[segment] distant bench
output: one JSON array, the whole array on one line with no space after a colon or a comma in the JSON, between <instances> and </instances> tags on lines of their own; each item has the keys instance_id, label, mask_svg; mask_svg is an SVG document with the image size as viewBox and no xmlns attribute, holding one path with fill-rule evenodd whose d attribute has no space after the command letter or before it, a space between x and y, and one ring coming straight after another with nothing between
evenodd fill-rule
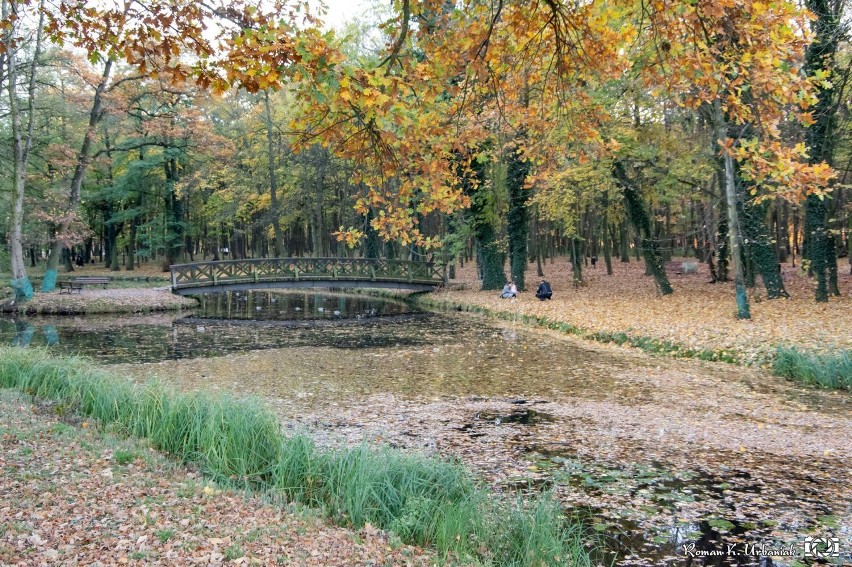
<instances>
[{"instance_id":1,"label":"distant bench","mask_svg":"<svg viewBox=\"0 0 852 567\"><path fill-rule=\"evenodd\" d=\"M58 283L60 291L60 294L66 292L70 294L75 290L81 293L83 285L103 285L105 289L110 282L110 277L104 276L80 276L82 277L77 277L72 281L59 281Z\"/></svg>"}]
</instances>

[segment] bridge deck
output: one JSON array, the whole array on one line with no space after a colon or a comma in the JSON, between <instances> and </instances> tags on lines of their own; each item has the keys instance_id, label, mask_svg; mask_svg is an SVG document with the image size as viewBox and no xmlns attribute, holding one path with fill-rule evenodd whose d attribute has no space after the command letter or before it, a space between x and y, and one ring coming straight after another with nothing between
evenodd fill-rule
<instances>
[{"instance_id":1,"label":"bridge deck","mask_svg":"<svg viewBox=\"0 0 852 567\"><path fill-rule=\"evenodd\" d=\"M261 259L232 260L171 265L172 291L177 294L188 295L213 291L280 288L339 287L363 287L422 290L428 290L445 283L445 270L431 263L380 259L314 258L263 258Z\"/></svg>"}]
</instances>

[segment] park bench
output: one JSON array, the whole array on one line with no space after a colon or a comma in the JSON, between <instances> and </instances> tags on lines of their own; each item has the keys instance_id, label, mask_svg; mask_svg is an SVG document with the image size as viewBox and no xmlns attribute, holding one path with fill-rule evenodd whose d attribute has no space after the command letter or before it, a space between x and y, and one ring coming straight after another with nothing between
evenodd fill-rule
<instances>
[{"instance_id":1,"label":"park bench","mask_svg":"<svg viewBox=\"0 0 852 567\"><path fill-rule=\"evenodd\" d=\"M104 276L80 276L82 277L77 277L72 281L59 281L58 283L60 291L60 294L66 292L70 294L75 290L81 293L83 285L103 285L105 289L110 281L110 277Z\"/></svg>"}]
</instances>

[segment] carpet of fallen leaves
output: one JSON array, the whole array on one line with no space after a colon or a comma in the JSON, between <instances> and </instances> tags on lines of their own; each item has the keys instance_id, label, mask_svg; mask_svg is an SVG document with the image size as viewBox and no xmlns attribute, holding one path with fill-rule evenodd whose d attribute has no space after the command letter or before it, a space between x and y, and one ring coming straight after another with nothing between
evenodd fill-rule
<instances>
[{"instance_id":1,"label":"carpet of fallen leaves","mask_svg":"<svg viewBox=\"0 0 852 567\"><path fill-rule=\"evenodd\" d=\"M839 285L842 295L831 299L826 305L814 302L814 281L798 269L784 264L782 271L790 299L766 300L765 291L760 285L750 292L752 320L735 319L736 307L732 284L711 284L707 264L698 264L698 273L677 275L681 261L668 263L667 270L675 292L668 296L659 295L652 277L644 275L644 263L633 261L629 263L613 262L614 275L608 276L601 260L596 267L584 269L585 285L574 288L570 264L563 258L554 263L545 263L544 272L554 291L553 300L541 302L533 296L538 280L534 263L527 267L526 277L528 291L520 294L516 301L501 300L497 291L480 291L474 263L457 271L456 284L462 284L465 289L434 294L436 299L482 307L490 310L542 317L571 324L588 331L620 332L668 341L694 349L733 352L746 363L764 363L777 345L794 346L811 351L823 352L852 347L852 335L849 324L852 319L852 277L846 264L840 265Z\"/></svg>"},{"instance_id":2,"label":"carpet of fallen leaves","mask_svg":"<svg viewBox=\"0 0 852 567\"><path fill-rule=\"evenodd\" d=\"M63 293L56 291L48 293L36 293L32 300L24 304L16 305L7 300L0 307L0 311L13 311L30 314L54 314L58 315L120 313L143 313L187 309L197 305L196 300L173 294L167 287L146 288L103 289L100 287L86 286L81 292Z\"/></svg>"},{"instance_id":3,"label":"carpet of fallen leaves","mask_svg":"<svg viewBox=\"0 0 852 567\"><path fill-rule=\"evenodd\" d=\"M426 565L431 561L426 551L391 543L386 534L369 526L357 531L327 526L311 511L276 507L255 497L220 489L195 472L177 465L138 442L118 439L97 430L91 424L72 417L71 422L58 420L55 407L4 391L0 397L0 565L250 565Z\"/></svg>"}]
</instances>

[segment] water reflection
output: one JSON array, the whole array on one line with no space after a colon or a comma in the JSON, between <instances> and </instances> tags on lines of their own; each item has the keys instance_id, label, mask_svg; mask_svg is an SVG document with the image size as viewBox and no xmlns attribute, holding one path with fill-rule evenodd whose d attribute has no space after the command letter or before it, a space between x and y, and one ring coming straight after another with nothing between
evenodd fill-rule
<instances>
[{"instance_id":1,"label":"water reflection","mask_svg":"<svg viewBox=\"0 0 852 567\"><path fill-rule=\"evenodd\" d=\"M363 295L347 294L322 294L299 292L248 292L205 293L198 297L200 305L194 316L202 318L236 320L265 321L303 321L344 320L348 319L361 320L376 317L390 317L420 312L405 302Z\"/></svg>"},{"instance_id":2,"label":"water reflection","mask_svg":"<svg viewBox=\"0 0 852 567\"><path fill-rule=\"evenodd\" d=\"M259 292L229 293L200 296L200 307L189 314L127 315L72 317L42 317L0 321L0 342L16 346L49 346L64 354L82 354L106 363L141 363L168 360L218 356L249 351L275 348L318 347L361 349L422 346L429 344L432 314L422 312L403 302L361 295ZM450 327L441 332L450 339L456 335L456 330Z\"/></svg>"},{"instance_id":3,"label":"water reflection","mask_svg":"<svg viewBox=\"0 0 852 567\"><path fill-rule=\"evenodd\" d=\"M140 316L50 317L0 321L0 342L22 346L49 346L58 352L84 354L104 363L139 363L208 357L204 360L162 365L162 376L186 388L226 388L282 400L305 397L344 408L379 392L413 399L438 398L456 403L460 397L526 396L531 400L567 400L568 407L583 400L615 400L626 405L655 404L672 394L655 386L656 376L642 370L660 364L660 360L583 346L552 335L487 321L468 314L421 313L407 304L362 295L258 292L202 295L200 308L190 314L164 314ZM693 541L701 549L724 549L724 541L769 542L778 525L760 525L758 517L744 516L734 504L741 501L770 502L773 513L783 511L776 493L763 494L733 470L718 478L698 474L673 476L662 467L613 469L579 458L568 434L589 415L568 413L555 421L552 415L520 405L512 411L496 414L478 411L468 428L471 439L506 436L510 443L527 447L530 469L550 471L549 482L581 491L585 502L592 498L605 502L590 519L610 534L609 547L620 564L774 565L770 558L686 558L680 548ZM689 499L708 506L703 516L717 515L716 520L680 524L670 521ZM628 499L645 517L656 518L655 531L627 516L607 515L605 507ZM509 437L514 425L530 429L535 445L525 436ZM821 498L798 487L793 503ZM618 436L619 417L631 414L613 414L613 439ZM809 505L809 509L828 517L838 512ZM802 533L802 526L782 525L786 533ZM567 449L565 453L548 450L548 441ZM371 419L378 420L388 408L382 406ZM623 427L645 427L625 419ZM740 371L723 368L715 371L728 374ZM684 371L684 383L695 378Z\"/></svg>"}]
</instances>

